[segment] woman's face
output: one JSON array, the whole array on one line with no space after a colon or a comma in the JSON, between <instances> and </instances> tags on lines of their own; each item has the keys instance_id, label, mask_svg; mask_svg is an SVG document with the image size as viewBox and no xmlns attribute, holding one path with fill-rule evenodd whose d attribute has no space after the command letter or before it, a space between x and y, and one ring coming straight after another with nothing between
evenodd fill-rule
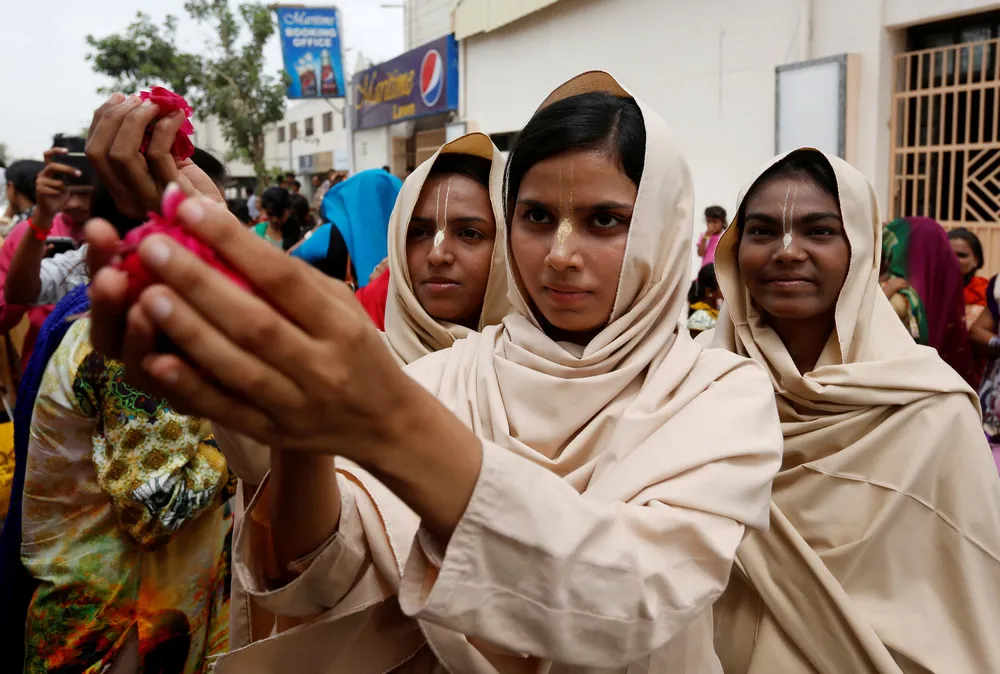
<instances>
[{"instance_id":1,"label":"woman's face","mask_svg":"<svg viewBox=\"0 0 1000 674\"><path fill-rule=\"evenodd\" d=\"M975 272L978 262L973 250L965 240L957 238L950 239L951 246L958 260L963 275L966 276Z\"/></svg>"},{"instance_id":2,"label":"woman's face","mask_svg":"<svg viewBox=\"0 0 1000 674\"><path fill-rule=\"evenodd\" d=\"M464 325L473 329L477 328L489 279L496 235L496 221L487 188L472 178L455 174L431 175L425 182L408 225L406 245L407 264L414 293L424 310L434 319Z\"/></svg>"},{"instance_id":3,"label":"woman's face","mask_svg":"<svg viewBox=\"0 0 1000 674\"><path fill-rule=\"evenodd\" d=\"M605 153L598 151L572 151L544 160L531 167L521 180L511 225L511 252L522 282L537 312L556 330L567 334L565 339L585 343L608 323L616 295L638 188Z\"/></svg>"},{"instance_id":4,"label":"woman's face","mask_svg":"<svg viewBox=\"0 0 1000 674\"><path fill-rule=\"evenodd\" d=\"M738 262L741 274L753 300L769 316L784 320L805 320L832 315L849 269L850 250L843 224L838 200L826 192L808 175L776 176L756 188L745 204L745 218L738 251ZM788 246L784 245L785 233L790 231L791 239Z\"/></svg>"}]
</instances>

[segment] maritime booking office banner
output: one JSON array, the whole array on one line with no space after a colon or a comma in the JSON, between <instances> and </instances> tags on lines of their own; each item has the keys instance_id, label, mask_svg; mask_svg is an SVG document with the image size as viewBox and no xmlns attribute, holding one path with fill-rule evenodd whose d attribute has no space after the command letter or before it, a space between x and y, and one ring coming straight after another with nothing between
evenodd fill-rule
<instances>
[{"instance_id":1,"label":"maritime booking office banner","mask_svg":"<svg viewBox=\"0 0 1000 674\"><path fill-rule=\"evenodd\" d=\"M290 79L286 96L291 99L330 98L342 98L345 94L338 12L335 7L317 8L290 7L276 6L276 11L285 69Z\"/></svg>"}]
</instances>

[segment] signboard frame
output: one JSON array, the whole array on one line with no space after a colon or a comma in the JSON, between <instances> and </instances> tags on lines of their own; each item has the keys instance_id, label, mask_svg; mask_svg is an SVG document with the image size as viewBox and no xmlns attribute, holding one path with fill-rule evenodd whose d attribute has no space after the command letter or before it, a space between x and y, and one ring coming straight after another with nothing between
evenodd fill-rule
<instances>
[{"instance_id":1,"label":"signboard frame","mask_svg":"<svg viewBox=\"0 0 1000 674\"><path fill-rule=\"evenodd\" d=\"M343 70L341 16L336 6L317 7L300 5L277 5L268 6L274 11L277 18L279 40L281 44L284 69L289 79L285 97L294 100L303 100L345 98L347 84Z\"/></svg>"},{"instance_id":2,"label":"signboard frame","mask_svg":"<svg viewBox=\"0 0 1000 674\"><path fill-rule=\"evenodd\" d=\"M395 58L356 74L352 80L352 129L357 130L375 128L431 115L458 110L459 78L458 45L454 35L450 34L420 46Z\"/></svg>"}]
</instances>

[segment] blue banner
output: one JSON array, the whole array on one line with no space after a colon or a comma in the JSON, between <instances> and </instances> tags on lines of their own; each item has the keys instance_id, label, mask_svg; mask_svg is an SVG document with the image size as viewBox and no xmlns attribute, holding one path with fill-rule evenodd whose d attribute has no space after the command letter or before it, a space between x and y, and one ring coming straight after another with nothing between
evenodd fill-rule
<instances>
[{"instance_id":1,"label":"blue banner","mask_svg":"<svg viewBox=\"0 0 1000 674\"><path fill-rule=\"evenodd\" d=\"M379 65L356 74L353 79L354 130L382 126L409 119L458 109L458 90L459 84L457 43L453 35L448 35Z\"/></svg>"},{"instance_id":2,"label":"blue banner","mask_svg":"<svg viewBox=\"0 0 1000 674\"><path fill-rule=\"evenodd\" d=\"M288 99L317 98L343 98L345 93L338 14L336 8L319 8L285 7L277 6L276 11L285 69L290 78L287 94Z\"/></svg>"}]
</instances>

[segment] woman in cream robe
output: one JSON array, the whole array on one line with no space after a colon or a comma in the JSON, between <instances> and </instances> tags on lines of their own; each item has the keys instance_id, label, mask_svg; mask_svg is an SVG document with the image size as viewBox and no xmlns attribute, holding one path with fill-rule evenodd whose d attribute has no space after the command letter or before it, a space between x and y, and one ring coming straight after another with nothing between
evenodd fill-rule
<instances>
[{"instance_id":1,"label":"woman in cream robe","mask_svg":"<svg viewBox=\"0 0 1000 674\"><path fill-rule=\"evenodd\" d=\"M780 455L780 435L768 382L756 364L720 350L702 350L678 326L686 308L693 201L691 174L662 118L635 99L645 130L644 161L610 320L585 346L552 340L543 329L514 265L508 271L514 314L406 367L407 371L479 437L483 456L479 476L463 515L444 548L402 500L369 470L338 456L340 515L336 533L311 554L290 566L297 576L285 585L275 584L268 541L244 524L235 543L235 573L255 600L277 614L309 621L221 658L216 674L271 672L293 665L301 672L555 673L568 672L720 672L712 646L711 606L727 584L735 551L746 529L765 526L770 483ZM576 94L605 94L618 101L631 101L631 95L606 73L586 73L557 89L542 105L572 106ZM250 509L263 508L271 487L266 480ZM724 409L726 424L707 423ZM551 245L564 245L553 224Z\"/></svg>"},{"instance_id":2,"label":"woman in cream robe","mask_svg":"<svg viewBox=\"0 0 1000 674\"><path fill-rule=\"evenodd\" d=\"M747 197L745 190L735 226L730 227L718 245L716 268L726 301L711 344L754 359L767 368L775 391L785 442L782 468L773 486L770 530L751 532L739 549L730 585L716 607L716 647L727 674L907 672L982 673L1000 671L1000 505L1000 483L981 429L975 393L932 349L916 345L895 315L878 284L882 229L874 189L858 171L836 157L825 157L835 173L843 226L850 248L850 264L835 306L835 325L814 368L801 374L785 345L747 289L738 260ZM760 189L770 178L758 179L749 190ZM770 209L781 214L781 202Z\"/></svg>"},{"instance_id":3,"label":"woman in cream robe","mask_svg":"<svg viewBox=\"0 0 1000 674\"><path fill-rule=\"evenodd\" d=\"M433 352L446 348L472 331L465 326L434 319L421 305L413 290L407 263L407 234L411 217L435 162L443 155L467 155L491 161L488 191L496 229L488 281L479 320L479 328L498 324L511 308L507 298L505 262L507 242L502 203L502 187L505 163L503 156L488 137L480 133L471 133L445 144L405 179L390 219L388 240L390 280L387 300L383 341L400 364L405 365ZM254 493L265 477L269 463L269 449L247 437L216 424L214 428L217 442L240 481L237 503L245 503L244 497ZM232 650L269 636L275 628L275 618L271 613L247 597L238 579L234 576L230 616L230 644ZM267 536L266 516L256 517L246 523L261 536ZM242 520L243 511L237 511L237 524Z\"/></svg>"}]
</instances>

